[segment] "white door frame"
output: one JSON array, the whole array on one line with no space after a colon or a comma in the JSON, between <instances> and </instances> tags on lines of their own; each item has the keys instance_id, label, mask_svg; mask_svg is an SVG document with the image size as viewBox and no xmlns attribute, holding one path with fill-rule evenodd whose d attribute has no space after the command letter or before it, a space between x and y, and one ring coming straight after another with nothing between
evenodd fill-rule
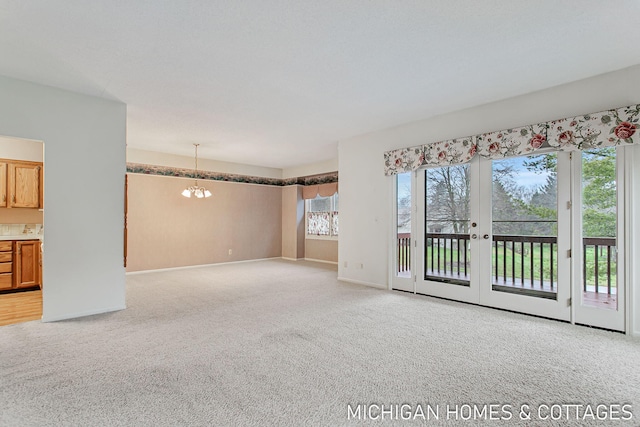
<instances>
[{"instance_id":1,"label":"white door frame","mask_svg":"<svg viewBox=\"0 0 640 427\"><path fill-rule=\"evenodd\" d=\"M392 213L391 211L392 225L389 240L391 243L389 253L389 270L388 289L415 293L416 261L416 207L416 180L417 172L413 171L411 174L411 233L410 263L410 277L403 277L398 275L397 254L396 250L397 246L397 225L398 223L397 212L398 190L397 192L398 179L398 175L394 175L392 180L390 180L391 184L392 204Z\"/></svg>"}]
</instances>

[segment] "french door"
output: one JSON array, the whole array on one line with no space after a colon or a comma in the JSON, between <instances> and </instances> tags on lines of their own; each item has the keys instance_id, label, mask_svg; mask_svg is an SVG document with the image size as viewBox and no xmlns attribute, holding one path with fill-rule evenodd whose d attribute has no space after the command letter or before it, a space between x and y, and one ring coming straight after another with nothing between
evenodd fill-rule
<instances>
[{"instance_id":1,"label":"french door","mask_svg":"<svg viewBox=\"0 0 640 427\"><path fill-rule=\"evenodd\" d=\"M571 246L570 161L566 152L497 160L489 160L477 157L467 164L436 167L417 172L417 211L423 216L417 223L417 233L423 240L417 249L417 267L421 272L416 279L416 293L425 294L568 321L571 319L570 299L571 291L571 263L569 250Z\"/></svg>"},{"instance_id":2,"label":"french door","mask_svg":"<svg viewBox=\"0 0 640 427\"><path fill-rule=\"evenodd\" d=\"M461 165L432 168L417 172L417 210L420 220L417 221L417 234L422 240L416 249L416 268L419 272L416 281L416 292L465 302L480 303L480 272L482 262L478 256L483 242L480 236L482 227L479 208L480 176L480 165L477 158L469 163Z\"/></svg>"},{"instance_id":3,"label":"french door","mask_svg":"<svg viewBox=\"0 0 640 427\"><path fill-rule=\"evenodd\" d=\"M625 164L631 157L623 155L625 148L600 148L578 152L553 152L494 160L477 157L467 164L429 168L399 175L395 182L394 238L392 288L620 331L625 331L624 240L625 219L630 216L625 207Z\"/></svg>"}]
</instances>

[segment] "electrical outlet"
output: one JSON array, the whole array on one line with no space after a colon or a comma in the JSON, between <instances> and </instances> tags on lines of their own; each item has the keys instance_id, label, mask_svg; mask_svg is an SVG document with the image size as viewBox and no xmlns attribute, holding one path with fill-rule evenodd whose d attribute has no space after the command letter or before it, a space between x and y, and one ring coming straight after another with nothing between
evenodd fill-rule
<instances>
[{"instance_id":1,"label":"electrical outlet","mask_svg":"<svg viewBox=\"0 0 640 427\"><path fill-rule=\"evenodd\" d=\"M229 249L228 251L228 255L232 255L232 249Z\"/></svg>"}]
</instances>

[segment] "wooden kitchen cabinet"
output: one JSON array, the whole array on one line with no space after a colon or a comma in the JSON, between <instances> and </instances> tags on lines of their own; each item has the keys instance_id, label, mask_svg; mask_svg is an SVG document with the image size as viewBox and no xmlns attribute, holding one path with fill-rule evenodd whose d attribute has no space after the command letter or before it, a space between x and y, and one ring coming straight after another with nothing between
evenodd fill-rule
<instances>
[{"instance_id":1,"label":"wooden kitchen cabinet","mask_svg":"<svg viewBox=\"0 0 640 427\"><path fill-rule=\"evenodd\" d=\"M0 162L0 207L7 207L7 176L8 164L5 162Z\"/></svg>"},{"instance_id":2,"label":"wooden kitchen cabinet","mask_svg":"<svg viewBox=\"0 0 640 427\"><path fill-rule=\"evenodd\" d=\"M12 289L13 285L13 241L0 241L0 290Z\"/></svg>"},{"instance_id":3,"label":"wooden kitchen cabinet","mask_svg":"<svg viewBox=\"0 0 640 427\"><path fill-rule=\"evenodd\" d=\"M43 163L6 159L0 159L0 208L34 208L38 209L43 207Z\"/></svg>"},{"instance_id":4,"label":"wooden kitchen cabinet","mask_svg":"<svg viewBox=\"0 0 640 427\"><path fill-rule=\"evenodd\" d=\"M17 208L42 208L41 198L42 176L42 163L32 162L16 162L8 162L7 185L7 193L8 207Z\"/></svg>"},{"instance_id":5,"label":"wooden kitchen cabinet","mask_svg":"<svg viewBox=\"0 0 640 427\"><path fill-rule=\"evenodd\" d=\"M14 256L14 288L21 288L37 286L41 286L40 273L40 240L26 240L24 241L15 241Z\"/></svg>"},{"instance_id":6,"label":"wooden kitchen cabinet","mask_svg":"<svg viewBox=\"0 0 640 427\"><path fill-rule=\"evenodd\" d=\"M6 241L0 241L0 290L7 290L25 288L38 286L42 287L40 240L18 240L16 241L8 240Z\"/></svg>"}]
</instances>

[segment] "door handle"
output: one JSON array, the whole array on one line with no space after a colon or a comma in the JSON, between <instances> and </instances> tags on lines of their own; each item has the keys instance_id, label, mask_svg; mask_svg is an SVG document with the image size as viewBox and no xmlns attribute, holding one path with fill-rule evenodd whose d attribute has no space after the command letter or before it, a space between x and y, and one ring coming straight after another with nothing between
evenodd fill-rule
<instances>
[{"instance_id":1,"label":"door handle","mask_svg":"<svg viewBox=\"0 0 640 427\"><path fill-rule=\"evenodd\" d=\"M489 239L489 235L488 234L484 234L483 237L483 239Z\"/></svg>"},{"instance_id":2,"label":"door handle","mask_svg":"<svg viewBox=\"0 0 640 427\"><path fill-rule=\"evenodd\" d=\"M478 235L477 237L477 234L472 234L471 237L473 239L477 239Z\"/></svg>"}]
</instances>

